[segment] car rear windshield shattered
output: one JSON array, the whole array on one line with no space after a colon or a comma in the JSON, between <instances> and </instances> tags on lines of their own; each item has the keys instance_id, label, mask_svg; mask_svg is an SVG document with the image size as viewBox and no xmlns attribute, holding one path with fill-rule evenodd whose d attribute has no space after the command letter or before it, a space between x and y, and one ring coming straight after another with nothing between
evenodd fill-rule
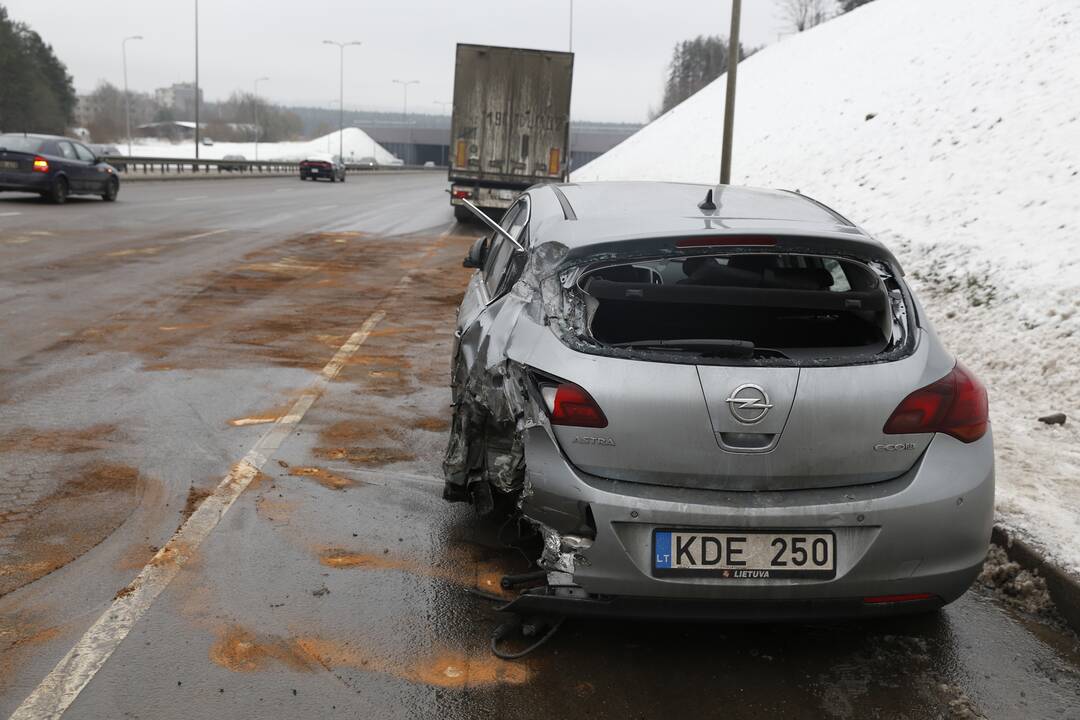
<instances>
[{"instance_id":1,"label":"car rear windshield shattered","mask_svg":"<svg viewBox=\"0 0 1080 720\"><path fill-rule=\"evenodd\" d=\"M843 258L789 253L748 253L744 252L646 260L619 264L594 264L563 275L563 314L577 330L578 340L602 350L662 355L658 359L702 363L742 361L785 364L831 362L867 362L895 352L906 344L908 323L904 294L886 267Z\"/></svg>"}]
</instances>

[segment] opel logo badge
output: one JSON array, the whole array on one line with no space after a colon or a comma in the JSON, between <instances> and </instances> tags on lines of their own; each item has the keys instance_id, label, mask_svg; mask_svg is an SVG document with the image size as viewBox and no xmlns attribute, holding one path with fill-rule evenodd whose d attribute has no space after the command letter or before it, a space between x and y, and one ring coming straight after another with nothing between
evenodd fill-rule
<instances>
[{"instance_id":1,"label":"opel logo badge","mask_svg":"<svg viewBox=\"0 0 1080 720\"><path fill-rule=\"evenodd\" d=\"M726 400L732 415L738 422L749 425L755 424L763 420L773 406L770 402L766 391L756 384L746 383L737 387Z\"/></svg>"}]
</instances>

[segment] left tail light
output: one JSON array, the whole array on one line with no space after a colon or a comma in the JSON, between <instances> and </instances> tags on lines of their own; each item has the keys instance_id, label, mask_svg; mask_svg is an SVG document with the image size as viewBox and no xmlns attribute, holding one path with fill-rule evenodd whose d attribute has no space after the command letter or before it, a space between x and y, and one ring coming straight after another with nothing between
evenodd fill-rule
<instances>
[{"instance_id":1,"label":"left tail light","mask_svg":"<svg viewBox=\"0 0 1080 720\"><path fill-rule=\"evenodd\" d=\"M884 434L906 434L942 432L966 443L974 442L985 435L989 424L987 391L971 371L958 362L948 375L908 395L893 412L883 428Z\"/></svg>"},{"instance_id":2,"label":"left tail light","mask_svg":"<svg viewBox=\"0 0 1080 720\"><path fill-rule=\"evenodd\" d=\"M36 156L33 161L33 171L38 172L49 172L49 164L47 160L39 156Z\"/></svg>"},{"instance_id":3,"label":"left tail light","mask_svg":"<svg viewBox=\"0 0 1080 720\"><path fill-rule=\"evenodd\" d=\"M605 428L608 423L605 415L597 403L585 389L573 383L541 384L541 393L544 399L552 425L598 428Z\"/></svg>"}]
</instances>

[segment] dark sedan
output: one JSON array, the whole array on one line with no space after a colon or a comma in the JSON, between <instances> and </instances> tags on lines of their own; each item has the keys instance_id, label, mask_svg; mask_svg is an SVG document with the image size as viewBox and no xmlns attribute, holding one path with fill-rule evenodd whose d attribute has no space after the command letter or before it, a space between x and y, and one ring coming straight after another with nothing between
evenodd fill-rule
<instances>
[{"instance_id":1,"label":"dark sedan","mask_svg":"<svg viewBox=\"0 0 1080 720\"><path fill-rule=\"evenodd\" d=\"M333 182L345 182L346 176L346 168L338 156L333 156L329 154L316 154L304 159L299 166L301 180L316 180L320 178L326 178Z\"/></svg>"},{"instance_id":2,"label":"dark sedan","mask_svg":"<svg viewBox=\"0 0 1080 720\"><path fill-rule=\"evenodd\" d=\"M115 169L81 143L64 137L26 134L1 134L0 139L0 191L36 192L54 204L63 204L70 195L97 195L106 201L115 201L118 195L120 183Z\"/></svg>"}]
</instances>

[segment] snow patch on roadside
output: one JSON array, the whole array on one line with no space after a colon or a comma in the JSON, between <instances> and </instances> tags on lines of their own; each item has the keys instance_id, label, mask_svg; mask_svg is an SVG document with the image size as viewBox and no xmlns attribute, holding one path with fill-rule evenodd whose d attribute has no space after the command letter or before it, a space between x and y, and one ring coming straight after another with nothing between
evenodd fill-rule
<instances>
[{"instance_id":1,"label":"snow patch on roadside","mask_svg":"<svg viewBox=\"0 0 1080 720\"><path fill-rule=\"evenodd\" d=\"M1020 0L988 6L980 0L879 0L765 49L740 66L732 179L741 184L797 189L838 209L894 249L945 344L988 385L997 453L999 521L1075 572L1080 573L1080 258L1080 46L1080 6L1073 0ZM718 178L725 81L723 77L575 174L573 181L642 179L714 183ZM1070 416L1064 426L1045 426L1036 419L1054 411ZM1022 26L1026 40L1018 43L1014 31Z\"/></svg>"},{"instance_id":2,"label":"snow patch on roadside","mask_svg":"<svg viewBox=\"0 0 1080 720\"><path fill-rule=\"evenodd\" d=\"M981 572L978 578L980 584L993 591L1008 604L1034 615L1055 614L1055 607L1043 578L1023 568L1017 563L1009 559L1006 550L996 544L992 544Z\"/></svg>"},{"instance_id":3,"label":"snow patch on roadside","mask_svg":"<svg viewBox=\"0 0 1080 720\"><path fill-rule=\"evenodd\" d=\"M258 146L258 160L298 161L314 155L327 153L337 155L339 148L338 131L309 141L279 142L274 143L260 142ZM358 160L365 157L375 157L379 165L391 165L397 158L359 128L352 127L344 129L340 144L346 160ZM132 155L144 157L195 159L195 146L193 140L172 143L164 140L140 139L133 142ZM202 145L199 154L201 159L219 160L228 155L240 155L249 160L255 160L255 146L253 142L216 142L212 145ZM127 150L127 145L118 145L122 153Z\"/></svg>"}]
</instances>

